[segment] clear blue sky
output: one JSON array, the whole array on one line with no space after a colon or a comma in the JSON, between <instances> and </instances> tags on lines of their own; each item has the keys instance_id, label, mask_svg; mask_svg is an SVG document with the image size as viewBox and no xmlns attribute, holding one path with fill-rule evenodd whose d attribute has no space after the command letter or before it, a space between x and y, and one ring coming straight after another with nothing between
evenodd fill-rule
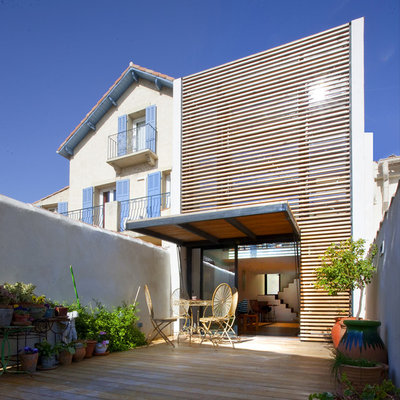
<instances>
[{"instance_id":1,"label":"clear blue sky","mask_svg":"<svg viewBox=\"0 0 400 400\"><path fill-rule=\"evenodd\" d=\"M366 131L374 132L374 160L400 153L400 67L399 63L400 33L400 0L197 0L108 1L96 0L0 0L0 193L25 202L32 202L68 185L68 160L56 154L57 148L128 65L129 61L175 77L181 77L301 38L343 24L360 17L365 16L365 65Z\"/></svg>"}]
</instances>

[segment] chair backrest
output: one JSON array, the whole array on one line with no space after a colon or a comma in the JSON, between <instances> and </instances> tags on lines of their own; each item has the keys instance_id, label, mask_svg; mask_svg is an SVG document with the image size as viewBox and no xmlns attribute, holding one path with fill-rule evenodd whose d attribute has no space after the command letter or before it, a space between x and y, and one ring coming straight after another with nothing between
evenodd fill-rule
<instances>
[{"instance_id":1,"label":"chair backrest","mask_svg":"<svg viewBox=\"0 0 400 400\"><path fill-rule=\"evenodd\" d=\"M152 319L154 318L154 314L151 297L150 294L147 284L145 284L144 287L146 301L149 312L150 315Z\"/></svg>"},{"instance_id":2,"label":"chair backrest","mask_svg":"<svg viewBox=\"0 0 400 400\"><path fill-rule=\"evenodd\" d=\"M235 315L238 303L238 292L236 288L232 288L232 300L231 307L229 312L229 316L231 316L231 317Z\"/></svg>"},{"instance_id":3,"label":"chair backrest","mask_svg":"<svg viewBox=\"0 0 400 400\"><path fill-rule=\"evenodd\" d=\"M212 308L213 316L220 318L224 318L227 317L230 311L232 303L232 292L230 287L227 283L222 283L216 288L213 294L212 301Z\"/></svg>"},{"instance_id":4,"label":"chair backrest","mask_svg":"<svg viewBox=\"0 0 400 400\"><path fill-rule=\"evenodd\" d=\"M180 288L176 288L173 292L171 296L171 304L172 312L173 316L180 317L187 317L189 309L189 304L188 300L181 298Z\"/></svg>"}]
</instances>

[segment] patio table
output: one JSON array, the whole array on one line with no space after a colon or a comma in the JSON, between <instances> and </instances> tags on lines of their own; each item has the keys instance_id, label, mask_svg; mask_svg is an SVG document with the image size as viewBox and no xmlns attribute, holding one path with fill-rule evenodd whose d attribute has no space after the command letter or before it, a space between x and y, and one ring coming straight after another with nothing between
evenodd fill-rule
<instances>
[{"instance_id":1,"label":"patio table","mask_svg":"<svg viewBox=\"0 0 400 400\"><path fill-rule=\"evenodd\" d=\"M213 305L212 304L212 300L192 299L188 300L182 300L184 301L189 305L191 316L191 325L189 331L189 339L191 343L192 336L199 333L199 307L204 307ZM194 308L198 308L195 311Z\"/></svg>"}]
</instances>

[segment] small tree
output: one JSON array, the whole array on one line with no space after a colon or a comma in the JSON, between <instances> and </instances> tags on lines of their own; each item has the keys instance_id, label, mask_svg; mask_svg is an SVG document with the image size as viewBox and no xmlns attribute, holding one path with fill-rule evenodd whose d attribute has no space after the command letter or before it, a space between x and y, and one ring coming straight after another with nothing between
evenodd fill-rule
<instances>
[{"instance_id":1,"label":"small tree","mask_svg":"<svg viewBox=\"0 0 400 400\"><path fill-rule=\"evenodd\" d=\"M336 244L332 243L321 257L322 265L316 269L316 287L327 291L329 295L337 295L338 292L349 292L355 289L361 289L360 303L362 296L364 287L371 282L375 269L373 263L373 259L376 253L376 246L372 246L366 256L365 243L365 239L360 239L354 242L351 238ZM359 316L360 308L357 316Z\"/></svg>"}]
</instances>

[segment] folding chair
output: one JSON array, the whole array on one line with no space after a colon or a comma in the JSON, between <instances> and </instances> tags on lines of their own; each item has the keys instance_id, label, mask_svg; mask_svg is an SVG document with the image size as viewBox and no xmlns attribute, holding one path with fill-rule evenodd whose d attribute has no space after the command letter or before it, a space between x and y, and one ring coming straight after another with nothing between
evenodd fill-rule
<instances>
[{"instance_id":1,"label":"folding chair","mask_svg":"<svg viewBox=\"0 0 400 400\"><path fill-rule=\"evenodd\" d=\"M212 301L212 316L207 317L203 316L200 320L204 334L203 333L202 343L208 336L214 347L215 345L216 347L218 339L221 339L225 329L224 325L226 320L230 318L229 314L231 309L232 301L232 292L230 286L225 283L221 283L215 290L213 294ZM211 330L213 323L216 327L215 332Z\"/></svg>"},{"instance_id":2,"label":"folding chair","mask_svg":"<svg viewBox=\"0 0 400 400\"><path fill-rule=\"evenodd\" d=\"M150 319L154 328L152 332L148 335L147 340L150 343L158 334L162 336L166 343L170 344L172 347L176 347L173 343L162 331L164 329L172 323L178 320L176 317L156 318L154 316L153 306L149 290L147 284L144 287L146 301L150 316Z\"/></svg>"},{"instance_id":3,"label":"folding chair","mask_svg":"<svg viewBox=\"0 0 400 400\"><path fill-rule=\"evenodd\" d=\"M173 316L177 318L180 324L180 320L183 320L183 326L179 326L179 330L177 340L179 345L179 336L182 334L188 334L191 336L192 323L191 316L189 313L189 304L188 300L181 297L181 292L179 288L174 290L171 296L171 304L172 312Z\"/></svg>"},{"instance_id":4,"label":"folding chair","mask_svg":"<svg viewBox=\"0 0 400 400\"><path fill-rule=\"evenodd\" d=\"M231 344L234 348L234 343L232 339L239 341L239 339L236 333L233 328L234 323L236 319L236 311L238 303L238 292L236 288L232 288L232 300L231 307L228 314L226 318L221 321L223 325L223 331L221 335L221 339L224 339L224 336Z\"/></svg>"}]
</instances>

